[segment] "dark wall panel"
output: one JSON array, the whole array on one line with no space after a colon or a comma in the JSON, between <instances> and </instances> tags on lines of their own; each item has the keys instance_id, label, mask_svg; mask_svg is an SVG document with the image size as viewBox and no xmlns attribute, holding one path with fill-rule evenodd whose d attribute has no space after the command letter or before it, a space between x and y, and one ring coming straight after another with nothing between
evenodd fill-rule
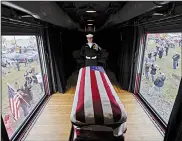
<instances>
[{"instance_id":1,"label":"dark wall panel","mask_svg":"<svg viewBox=\"0 0 182 141\"><path fill-rule=\"evenodd\" d=\"M62 48L64 60L64 67L66 79L68 79L72 73L76 70L76 62L73 57L72 54L74 50L78 50L82 48L81 47L86 43L86 37L84 33L76 31L71 31L67 30L63 32L62 31L61 38Z\"/></svg>"},{"instance_id":2,"label":"dark wall panel","mask_svg":"<svg viewBox=\"0 0 182 141\"><path fill-rule=\"evenodd\" d=\"M109 54L108 62L107 63L108 67L111 71L116 72L117 68L119 52L118 51L120 50L121 46L121 38L119 30L113 29L108 29L104 30L95 34L94 41L102 48L107 50Z\"/></svg>"},{"instance_id":3,"label":"dark wall panel","mask_svg":"<svg viewBox=\"0 0 182 141\"><path fill-rule=\"evenodd\" d=\"M121 29L115 28L107 29L103 31L97 33L95 37L95 40L98 45L107 50L109 53L108 68L115 73L117 79L122 89L133 91L130 87L131 87L133 78L134 67L136 62L133 60L135 60L137 56L135 56L136 53L139 46L136 41L139 37L139 35L137 31L137 28L133 27L127 27L123 28L119 28Z\"/></svg>"},{"instance_id":4,"label":"dark wall panel","mask_svg":"<svg viewBox=\"0 0 182 141\"><path fill-rule=\"evenodd\" d=\"M66 85L65 75L64 60L64 56L63 58L61 37L60 39L61 30L58 28L48 28L48 37L47 37L49 41L51 53L52 55L53 66L52 71L54 71L56 84L57 90L58 91L62 93L66 92L65 91Z\"/></svg>"}]
</instances>

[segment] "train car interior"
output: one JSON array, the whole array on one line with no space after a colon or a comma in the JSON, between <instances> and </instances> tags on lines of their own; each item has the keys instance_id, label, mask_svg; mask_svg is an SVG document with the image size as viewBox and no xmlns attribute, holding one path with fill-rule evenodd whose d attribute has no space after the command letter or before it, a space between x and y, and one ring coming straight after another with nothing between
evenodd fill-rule
<instances>
[{"instance_id":1,"label":"train car interior","mask_svg":"<svg viewBox=\"0 0 182 141\"><path fill-rule=\"evenodd\" d=\"M1 1L1 95L1 127L1 140L6 141L182 141L182 84L181 80L182 23L182 1Z\"/></svg>"}]
</instances>

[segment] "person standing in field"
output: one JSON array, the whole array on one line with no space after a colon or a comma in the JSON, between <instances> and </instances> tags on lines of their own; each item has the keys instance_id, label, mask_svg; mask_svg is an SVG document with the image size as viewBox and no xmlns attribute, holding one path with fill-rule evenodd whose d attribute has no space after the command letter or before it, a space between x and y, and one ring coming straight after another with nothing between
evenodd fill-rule
<instances>
[{"instance_id":1,"label":"person standing in field","mask_svg":"<svg viewBox=\"0 0 182 141\"><path fill-rule=\"evenodd\" d=\"M160 47L159 46L158 44L156 47L157 54L158 52Z\"/></svg>"},{"instance_id":2,"label":"person standing in field","mask_svg":"<svg viewBox=\"0 0 182 141\"><path fill-rule=\"evenodd\" d=\"M157 50L154 50L153 53L154 59L156 62L157 52L158 54Z\"/></svg>"},{"instance_id":3,"label":"person standing in field","mask_svg":"<svg viewBox=\"0 0 182 141\"><path fill-rule=\"evenodd\" d=\"M174 56L173 54L172 60L173 58L173 69L176 69L178 65L178 62L180 58L180 56L177 52Z\"/></svg>"},{"instance_id":4,"label":"person standing in field","mask_svg":"<svg viewBox=\"0 0 182 141\"><path fill-rule=\"evenodd\" d=\"M27 69L24 74L25 81L27 79L25 78L29 76L29 73Z\"/></svg>"},{"instance_id":5,"label":"person standing in field","mask_svg":"<svg viewBox=\"0 0 182 141\"><path fill-rule=\"evenodd\" d=\"M20 105L24 113L24 117L26 117L29 113L28 106L30 106L30 104L28 102L28 95L23 92L23 90L19 89L17 91L16 97L17 95L20 101Z\"/></svg>"},{"instance_id":6,"label":"person standing in field","mask_svg":"<svg viewBox=\"0 0 182 141\"><path fill-rule=\"evenodd\" d=\"M144 60L146 62L144 63L148 63L151 64L155 62L155 61L152 56L152 52L150 52L149 51L148 56L146 56Z\"/></svg>"},{"instance_id":7,"label":"person standing in field","mask_svg":"<svg viewBox=\"0 0 182 141\"><path fill-rule=\"evenodd\" d=\"M148 53L148 57L150 61L152 58L152 53L150 53L152 52Z\"/></svg>"},{"instance_id":8,"label":"person standing in field","mask_svg":"<svg viewBox=\"0 0 182 141\"><path fill-rule=\"evenodd\" d=\"M18 71L20 71L20 65L17 59L16 62L16 66Z\"/></svg>"},{"instance_id":9,"label":"person standing in field","mask_svg":"<svg viewBox=\"0 0 182 141\"><path fill-rule=\"evenodd\" d=\"M27 65L27 58L24 58L24 61L26 67Z\"/></svg>"},{"instance_id":10,"label":"person standing in field","mask_svg":"<svg viewBox=\"0 0 182 141\"><path fill-rule=\"evenodd\" d=\"M148 81L149 79L149 67L150 69L149 63L145 63L144 70L145 68L145 76Z\"/></svg>"},{"instance_id":11,"label":"person standing in field","mask_svg":"<svg viewBox=\"0 0 182 141\"><path fill-rule=\"evenodd\" d=\"M168 56L169 46L169 44L167 42L164 47L165 48L166 56Z\"/></svg>"},{"instance_id":12,"label":"person standing in field","mask_svg":"<svg viewBox=\"0 0 182 141\"><path fill-rule=\"evenodd\" d=\"M150 89L148 94L153 95L153 94L157 94L157 92L160 97L161 95L161 90L164 85L164 83L166 79L165 74L164 73L160 73L160 74L157 78L156 80L155 78L154 85L151 89Z\"/></svg>"},{"instance_id":13,"label":"person standing in field","mask_svg":"<svg viewBox=\"0 0 182 141\"><path fill-rule=\"evenodd\" d=\"M152 82L154 82L157 69L157 65L152 64L151 67L151 72L150 73L152 78Z\"/></svg>"},{"instance_id":14,"label":"person standing in field","mask_svg":"<svg viewBox=\"0 0 182 141\"><path fill-rule=\"evenodd\" d=\"M159 58L161 59L163 56L164 49L162 45L159 49Z\"/></svg>"}]
</instances>

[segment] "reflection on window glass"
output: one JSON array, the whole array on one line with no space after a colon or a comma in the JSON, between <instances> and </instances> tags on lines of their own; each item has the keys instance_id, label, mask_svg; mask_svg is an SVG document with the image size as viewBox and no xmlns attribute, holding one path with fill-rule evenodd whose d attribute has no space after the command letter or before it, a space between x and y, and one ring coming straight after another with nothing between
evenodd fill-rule
<instances>
[{"instance_id":1,"label":"reflection on window glass","mask_svg":"<svg viewBox=\"0 0 182 141\"><path fill-rule=\"evenodd\" d=\"M182 37L182 33L163 33L161 34L148 34L146 44L145 54L144 59L141 82L140 90L140 94L144 97L155 110L162 119L167 123L169 119L172 109L178 90L181 77L181 59Z\"/></svg>"},{"instance_id":2,"label":"reflection on window glass","mask_svg":"<svg viewBox=\"0 0 182 141\"><path fill-rule=\"evenodd\" d=\"M2 36L2 62L1 66L2 70L2 115L7 132L10 139L26 119L27 117L35 107L44 95L44 88L42 76L41 71L39 56L37 47L36 36Z\"/></svg>"}]
</instances>

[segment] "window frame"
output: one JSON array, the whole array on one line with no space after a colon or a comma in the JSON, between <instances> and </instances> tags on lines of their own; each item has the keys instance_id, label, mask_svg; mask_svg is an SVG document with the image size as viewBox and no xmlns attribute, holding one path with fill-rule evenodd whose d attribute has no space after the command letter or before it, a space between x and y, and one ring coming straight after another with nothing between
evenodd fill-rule
<instances>
[{"instance_id":1,"label":"window frame","mask_svg":"<svg viewBox=\"0 0 182 141\"><path fill-rule=\"evenodd\" d=\"M32 121L37 117L35 117L40 111L43 106L49 98L51 96L46 93L46 89L44 79L43 74L46 74L47 75L48 87L47 87L49 91L48 91L50 95L50 87L48 77L47 69L47 64L45 60L44 43L43 44L44 40L43 41L44 35L40 32L45 29L41 27L30 27L31 31L35 31L33 32L29 32L29 30L28 30L22 26L13 26L10 28L14 30L11 31L13 32L4 30L1 35L2 36L35 36L36 38L37 47L39 56L40 68L43 81L44 89L44 93L43 97L42 97L34 108L26 118L23 122L15 131L12 136L9 140L13 141L17 141L20 137L21 138L23 133L26 132L26 131L32 123ZM2 28L2 30L4 26L9 27L7 26L11 26L11 23L10 25L5 23L3 23ZM21 31L22 32L18 32L18 29L21 29L23 29L24 33ZM4 128L5 132L7 132L6 129L5 130ZM3 123L1 124L4 124L4 120ZM1 117L3 118L2 115ZM39 43L38 41L39 39Z\"/></svg>"},{"instance_id":2,"label":"window frame","mask_svg":"<svg viewBox=\"0 0 182 141\"><path fill-rule=\"evenodd\" d=\"M141 56L138 59L137 73L141 75L138 76L140 77L139 80L140 80L138 84L138 89L137 93L134 94L135 97L141 102L145 109L147 109L147 110L152 118L161 130L162 132L163 137L166 131L168 123L166 123L153 107L151 105L142 95L140 92L141 81L143 70L143 66L145 54L147 41L147 34L152 34L161 33L159 34L166 33L177 33L182 32L181 30L173 30L175 31L168 30L170 31L166 30L168 31L162 31L156 32L156 31L148 33L145 34L146 39L143 41L145 41L144 46L142 51L141 43L140 46L139 56ZM138 80L135 80L135 92L136 90L136 81Z\"/></svg>"}]
</instances>

